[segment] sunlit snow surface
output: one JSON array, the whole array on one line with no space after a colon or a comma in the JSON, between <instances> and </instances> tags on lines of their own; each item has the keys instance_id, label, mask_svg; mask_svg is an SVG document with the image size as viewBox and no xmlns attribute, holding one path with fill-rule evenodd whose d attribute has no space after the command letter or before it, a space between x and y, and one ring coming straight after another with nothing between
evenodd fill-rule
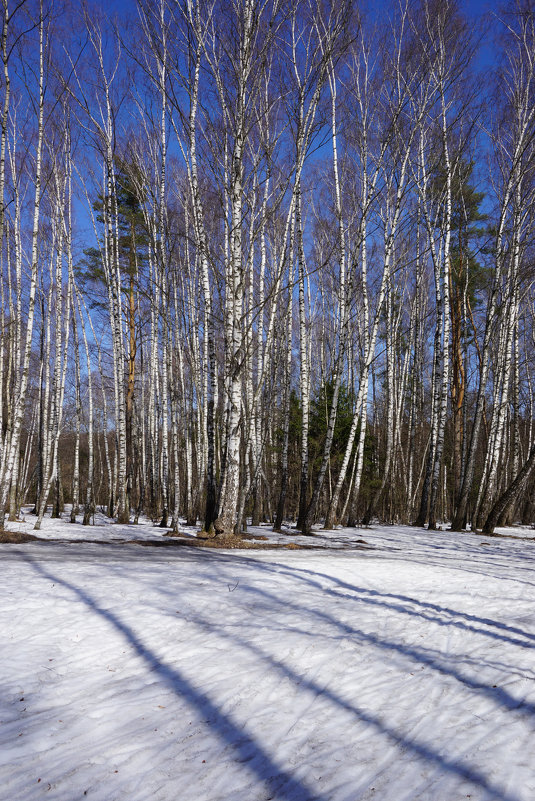
<instances>
[{"instance_id":1,"label":"sunlit snow surface","mask_svg":"<svg viewBox=\"0 0 535 801\"><path fill-rule=\"evenodd\" d=\"M510 530L526 539L487 538L471 534L433 533L401 526L333 531L304 540L290 532L273 539L318 546L307 550L222 551L184 547L155 548L116 543L56 542L1 545L0 656L0 798L4 801L43 799L118 801L356 801L449 801L474 800L531 801L535 798L535 542L529 530ZM41 536L54 539L160 539L162 532L148 523L131 527L104 525L89 528L46 519ZM31 517L9 526L12 530L31 531ZM270 537L268 527L252 532Z\"/></svg>"}]
</instances>

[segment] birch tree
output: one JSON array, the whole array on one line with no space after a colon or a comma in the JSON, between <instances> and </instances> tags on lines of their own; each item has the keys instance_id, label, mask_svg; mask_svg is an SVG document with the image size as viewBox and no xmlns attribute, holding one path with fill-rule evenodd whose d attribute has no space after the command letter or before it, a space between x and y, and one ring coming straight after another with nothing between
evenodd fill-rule
<instances>
[{"instance_id":1,"label":"birch tree","mask_svg":"<svg viewBox=\"0 0 535 801\"><path fill-rule=\"evenodd\" d=\"M504 287L507 310L502 322L503 330L511 332L516 311L516 275L518 268L518 239L522 216L518 215L518 195L530 164L534 135L535 105L533 101L534 75L533 49L534 35L534 13L519 6L506 26L505 51L507 62L498 84L504 107L504 117L496 120L493 139L499 170L495 184L497 191L497 220L494 247L494 271L488 299L484 333L481 347L479 384L464 472L452 525L455 531L465 527L469 518L469 507L476 468L476 460L486 400L487 383L491 369L491 349L501 306L500 298ZM493 448L496 455L500 447L501 423L497 418ZM510 357L505 362L506 373L503 378L509 381ZM508 333L504 341L508 352L510 338ZM510 231L512 236L512 243L508 240ZM503 403L498 402L503 413Z\"/></svg>"},{"instance_id":2,"label":"birch tree","mask_svg":"<svg viewBox=\"0 0 535 801\"><path fill-rule=\"evenodd\" d=\"M33 217L32 224L30 282L26 314L26 330L21 343L21 358L17 370L10 422L4 438L0 471L0 528L4 528L4 516L10 488L17 462L28 382L33 335L36 296L39 268L38 253L39 222L41 205L42 155L44 135L44 117L46 84L45 67L45 17L42 0L39 2L37 21L30 16L30 26L38 30L38 61L36 95L32 95L33 87L28 86L29 98L36 115L37 133L34 158L33 178L34 184ZM5 44L8 33L8 20L7 13L4 22L3 41L4 75L6 75L7 62ZM9 98L9 84L6 80L4 104L4 114L8 108ZM17 281L20 280L21 262L17 266ZM3 209L3 185L0 200ZM0 165L0 171L4 171L6 165ZM6 4L3 9L7 12Z\"/></svg>"}]
</instances>

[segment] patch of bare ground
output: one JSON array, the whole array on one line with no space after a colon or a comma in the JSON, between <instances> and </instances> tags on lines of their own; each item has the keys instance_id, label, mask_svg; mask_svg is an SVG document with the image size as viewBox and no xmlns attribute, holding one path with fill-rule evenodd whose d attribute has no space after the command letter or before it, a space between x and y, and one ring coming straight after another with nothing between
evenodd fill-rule
<instances>
[{"instance_id":1,"label":"patch of bare ground","mask_svg":"<svg viewBox=\"0 0 535 801\"><path fill-rule=\"evenodd\" d=\"M2 531L0 534L0 543L21 544L21 543L37 541L42 542L47 542L43 539L34 535L22 532Z\"/></svg>"},{"instance_id":2,"label":"patch of bare ground","mask_svg":"<svg viewBox=\"0 0 535 801\"><path fill-rule=\"evenodd\" d=\"M250 535L245 535L241 537L233 537L204 539L195 537L184 537L174 534L173 536L155 540L133 540L125 541L121 544L135 544L147 547L193 547L198 548L250 550L254 549L263 550L334 550L329 543L316 545L291 542L287 543L270 542L267 537L263 537L263 541L257 541L261 538ZM375 547L360 539L359 541L345 544L348 549L357 550L367 550Z\"/></svg>"},{"instance_id":3,"label":"patch of bare ground","mask_svg":"<svg viewBox=\"0 0 535 801\"><path fill-rule=\"evenodd\" d=\"M257 542L259 538L249 539L245 537L232 537L204 539L193 537L182 537L176 534L171 537L159 540L135 540L125 541L125 544L135 544L147 547L179 547L181 546L190 547L220 549L238 549L242 550L257 549L307 549L312 546L299 545L294 543L283 544L281 543L270 543L267 538L262 538L268 542Z\"/></svg>"},{"instance_id":4,"label":"patch of bare ground","mask_svg":"<svg viewBox=\"0 0 535 801\"><path fill-rule=\"evenodd\" d=\"M213 549L260 550L333 550L332 546L328 543L316 545L291 542L283 543L270 541L267 536L250 534L244 532L242 536L218 537L208 539L192 536L186 536L171 532L158 539L107 540L97 539L43 538L24 532L2 531L0 535L0 543L9 544L20 544L28 542L38 542L44 545L51 544L57 544L78 545L82 544L103 545L117 547L134 544L152 548L179 547L209 548ZM355 550L374 548L363 540L357 540L352 542L344 543L345 547Z\"/></svg>"}]
</instances>

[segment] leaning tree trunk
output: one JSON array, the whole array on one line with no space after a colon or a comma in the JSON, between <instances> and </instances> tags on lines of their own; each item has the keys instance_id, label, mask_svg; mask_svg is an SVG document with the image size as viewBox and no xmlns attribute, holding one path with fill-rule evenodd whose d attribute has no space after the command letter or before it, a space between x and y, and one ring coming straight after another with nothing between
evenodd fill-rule
<instances>
[{"instance_id":1,"label":"leaning tree trunk","mask_svg":"<svg viewBox=\"0 0 535 801\"><path fill-rule=\"evenodd\" d=\"M529 478L531 472L535 464L535 444L533 444L525 464L508 487L496 501L489 514L482 529L484 534L488 535L492 535L503 513L513 506L523 490Z\"/></svg>"}]
</instances>

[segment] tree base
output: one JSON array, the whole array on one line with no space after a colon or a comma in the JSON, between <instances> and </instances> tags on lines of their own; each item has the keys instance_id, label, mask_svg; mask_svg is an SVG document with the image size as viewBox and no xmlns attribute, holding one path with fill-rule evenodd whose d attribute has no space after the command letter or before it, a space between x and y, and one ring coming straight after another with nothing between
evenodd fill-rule
<instances>
[{"instance_id":1,"label":"tree base","mask_svg":"<svg viewBox=\"0 0 535 801\"><path fill-rule=\"evenodd\" d=\"M204 529L197 534L197 538L207 540L216 538L217 534L213 524L208 527L208 529Z\"/></svg>"},{"instance_id":2,"label":"tree base","mask_svg":"<svg viewBox=\"0 0 535 801\"><path fill-rule=\"evenodd\" d=\"M226 540L239 539L241 536L241 532L239 532L233 527L227 527L221 518L217 518L212 525L210 525L209 529L199 533L197 536L206 539L212 539L216 538L219 540Z\"/></svg>"}]
</instances>

